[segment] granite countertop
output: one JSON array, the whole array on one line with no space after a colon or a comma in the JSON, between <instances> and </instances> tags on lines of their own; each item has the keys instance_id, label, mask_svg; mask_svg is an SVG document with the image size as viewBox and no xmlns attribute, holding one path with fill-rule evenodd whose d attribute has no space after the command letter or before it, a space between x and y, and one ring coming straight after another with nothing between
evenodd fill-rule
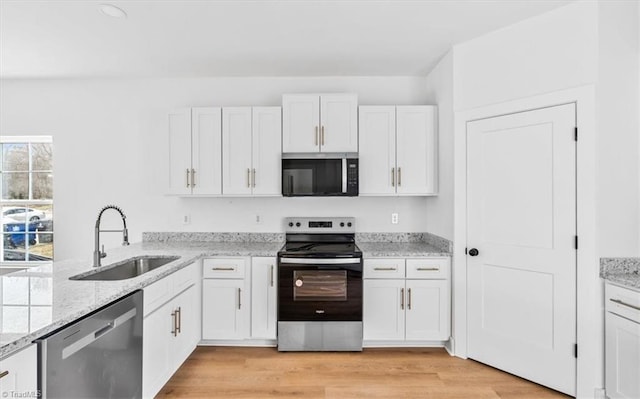
<instances>
[{"instance_id":1,"label":"granite countertop","mask_svg":"<svg viewBox=\"0 0 640 399\"><path fill-rule=\"evenodd\" d=\"M177 256L181 258L134 278L115 281L87 281L69 280L69 277L93 270L91 258L59 261L0 276L0 359L28 345L34 340L78 319L136 290L141 289L166 276L202 258L228 256L276 256L284 243L284 234L273 233L143 233L143 242L124 247L110 249L103 263L105 267L126 259L138 256ZM451 256L451 247L448 241L426 233L364 233L356 235L356 240L365 257Z\"/></svg>"},{"instance_id":2,"label":"granite countertop","mask_svg":"<svg viewBox=\"0 0 640 399\"><path fill-rule=\"evenodd\" d=\"M600 263L600 277L612 283L634 290L640 290L640 258L601 258Z\"/></svg>"}]
</instances>

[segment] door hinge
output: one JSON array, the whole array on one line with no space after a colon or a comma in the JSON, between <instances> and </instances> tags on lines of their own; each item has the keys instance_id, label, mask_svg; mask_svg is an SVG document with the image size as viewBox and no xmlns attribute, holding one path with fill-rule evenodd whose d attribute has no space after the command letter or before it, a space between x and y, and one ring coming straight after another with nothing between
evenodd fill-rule
<instances>
[{"instance_id":1,"label":"door hinge","mask_svg":"<svg viewBox=\"0 0 640 399\"><path fill-rule=\"evenodd\" d=\"M576 344L578 343L574 344L574 357L577 358L578 358L578 344Z\"/></svg>"},{"instance_id":2,"label":"door hinge","mask_svg":"<svg viewBox=\"0 0 640 399\"><path fill-rule=\"evenodd\" d=\"M468 249L469 248L465 247L465 251L464 252L466 256L468 253Z\"/></svg>"},{"instance_id":3,"label":"door hinge","mask_svg":"<svg viewBox=\"0 0 640 399\"><path fill-rule=\"evenodd\" d=\"M574 236L574 246L577 251L578 247L578 236L576 236L578 235Z\"/></svg>"},{"instance_id":4,"label":"door hinge","mask_svg":"<svg viewBox=\"0 0 640 399\"><path fill-rule=\"evenodd\" d=\"M575 127L574 130L574 141L578 141L578 127Z\"/></svg>"}]
</instances>

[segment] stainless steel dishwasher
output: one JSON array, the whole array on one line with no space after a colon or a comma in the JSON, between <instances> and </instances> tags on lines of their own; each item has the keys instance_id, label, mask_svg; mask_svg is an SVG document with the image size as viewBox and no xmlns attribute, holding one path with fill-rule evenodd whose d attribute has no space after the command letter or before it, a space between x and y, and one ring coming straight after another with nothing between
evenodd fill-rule
<instances>
[{"instance_id":1,"label":"stainless steel dishwasher","mask_svg":"<svg viewBox=\"0 0 640 399\"><path fill-rule=\"evenodd\" d=\"M38 386L43 398L142 398L142 377L143 295L142 291L137 291L98 310L78 321L64 327L36 341L38 345Z\"/></svg>"}]
</instances>

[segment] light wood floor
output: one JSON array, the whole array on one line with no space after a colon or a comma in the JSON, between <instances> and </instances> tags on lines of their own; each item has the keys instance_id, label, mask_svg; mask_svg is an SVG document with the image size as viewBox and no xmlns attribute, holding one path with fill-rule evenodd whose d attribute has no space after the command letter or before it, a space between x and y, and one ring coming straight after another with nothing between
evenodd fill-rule
<instances>
[{"instance_id":1,"label":"light wood floor","mask_svg":"<svg viewBox=\"0 0 640 399\"><path fill-rule=\"evenodd\" d=\"M541 399L570 397L473 361L452 357L442 349L366 349L361 353L279 352L274 348L198 347L156 397L163 398L261 398L269 397L309 398L407 398L436 399L459 398L484 399Z\"/></svg>"}]
</instances>

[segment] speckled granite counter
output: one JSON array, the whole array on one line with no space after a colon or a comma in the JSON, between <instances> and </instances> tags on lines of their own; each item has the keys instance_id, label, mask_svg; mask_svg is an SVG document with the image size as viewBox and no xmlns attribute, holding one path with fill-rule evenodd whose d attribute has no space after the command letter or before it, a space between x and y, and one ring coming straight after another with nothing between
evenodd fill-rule
<instances>
[{"instance_id":1,"label":"speckled granite counter","mask_svg":"<svg viewBox=\"0 0 640 399\"><path fill-rule=\"evenodd\" d=\"M636 290L640 291L640 258L601 258L600 263L600 277L612 283Z\"/></svg>"},{"instance_id":2,"label":"speckled granite counter","mask_svg":"<svg viewBox=\"0 0 640 399\"><path fill-rule=\"evenodd\" d=\"M178 260L134 278L116 281L73 281L68 278L92 269L92 259L67 260L51 263L0 277L0 358L20 349L36 339L136 290L144 287L204 257L215 256L275 256L284 242L145 242L108 250L108 255L103 261L107 266L122 260L136 256L159 255L181 256Z\"/></svg>"},{"instance_id":3,"label":"speckled granite counter","mask_svg":"<svg viewBox=\"0 0 640 399\"><path fill-rule=\"evenodd\" d=\"M356 233L356 239L358 247L363 251L363 257L412 257L435 256L451 256L452 250L452 242L435 235L427 233Z\"/></svg>"}]
</instances>

